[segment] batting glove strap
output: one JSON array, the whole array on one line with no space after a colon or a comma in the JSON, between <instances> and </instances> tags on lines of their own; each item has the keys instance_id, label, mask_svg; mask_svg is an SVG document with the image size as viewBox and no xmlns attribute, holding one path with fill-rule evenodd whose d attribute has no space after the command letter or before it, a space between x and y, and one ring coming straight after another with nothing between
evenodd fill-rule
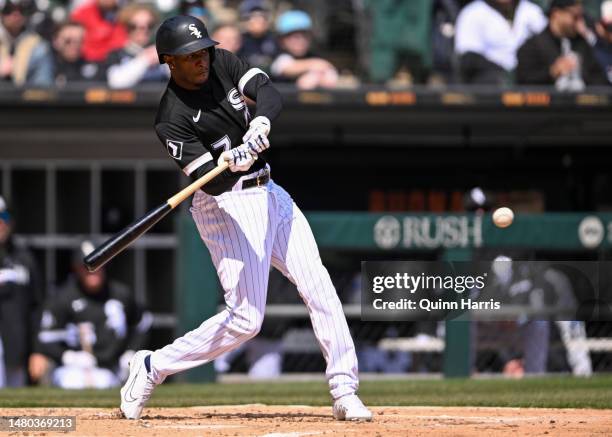
<instances>
[{"instance_id":1,"label":"batting glove strap","mask_svg":"<svg viewBox=\"0 0 612 437\"><path fill-rule=\"evenodd\" d=\"M235 164L239 162L247 159L247 152L244 150L239 149L241 148L236 148L231 150L233 156L232 160Z\"/></svg>"},{"instance_id":2,"label":"batting glove strap","mask_svg":"<svg viewBox=\"0 0 612 437\"><path fill-rule=\"evenodd\" d=\"M249 124L249 128L243 137L243 143L247 144L246 143L259 135L263 135L264 137L268 137L270 133L271 129L271 121L267 117L263 116L258 116L253 119Z\"/></svg>"},{"instance_id":3,"label":"batting glove strap","mask_svg":"<svg viewBox=\"0 0 612 437\"><path fill-rule=\"evenodd\" d=\"M229 165L229 169L233 172L245 171L249 169L253 164L257 158L256 155L251 154L249 147L244 144L238 147L222 153L218 160L218 164L222 163L223 161L227 161Z\"/></svg>"}]
</instances>

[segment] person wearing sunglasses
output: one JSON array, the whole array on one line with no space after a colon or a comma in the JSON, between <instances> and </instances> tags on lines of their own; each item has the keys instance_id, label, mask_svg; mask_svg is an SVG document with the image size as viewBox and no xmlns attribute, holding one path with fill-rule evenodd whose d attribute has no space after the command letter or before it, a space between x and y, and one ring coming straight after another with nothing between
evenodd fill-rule
<instances>
[{"instance_id":1,"label":"person wearing sunglasses","mask_svg":"<svg viewBox=\"0 0 612 437\"><path fill-rule=\"evenodd\" d=\"M129 88L144 82L163 82L169 78L169 70L166 64L160 66L155 46L152 42L153 37L159 21L157 13L147 5L133 4L124 8L120 15L120 20L125 26L128 31L128 42L124 47L111 53L107 60L107 80L110 88L119 89Z\"/></svg>"},{"instance_id":2,"label":"person wearing sunglasses","mask_svg":"<svg viewBox=\"0 0 612 437\"><path fill-rule=\"evenodd\" d=\"M51 85L52 80L50 51L48 43L39 35L28 27L30 15L35 12L36 8L33 2L29 0L0 0L0 80L10 81L17 86L28 86L45 87Z\"/></svg>"},{"instance_id":3,"label":"person wearing sunglasses","mask_svg":"<svg viewBox=\"0 0 612 437\"><path fill-rule=\"evenodd\" d=\"M79 23L68 21L58 25L53 35L52 43L53 49L53 59L54 83L56 87L60 88L65 86L69 83L92 81L100 81L104 80L103 69L100 64L92 62L87 62L82 55L82 48L85 30Z\"/></svg>"}]
</instances>

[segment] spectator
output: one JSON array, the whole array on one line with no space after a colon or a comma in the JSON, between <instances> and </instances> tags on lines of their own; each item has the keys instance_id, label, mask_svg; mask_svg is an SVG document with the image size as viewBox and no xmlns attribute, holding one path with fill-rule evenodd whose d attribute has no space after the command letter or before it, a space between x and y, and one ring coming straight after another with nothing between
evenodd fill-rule
<instances>
[{"instance_id":1,"label":"spectator","mask_svg":"<svg viewBox=\"0 0 612 437\"><path fill-rule=\"evenodd\" d=\"M309 16L303 11L291 10L284 13L278 17L276 28L280 40L281 52L273 62L270 68L272 74L278 81L295 82L299 89L311 89L319 87L330 88L335 87L338 81L338 72L330 62L314 55L311 51L312 37L311 33L312 22Z\"/></svg>"},{"instance_id":2,"label":"spectator","mask_svg":"<svg viewBox=\"0 0 612 437\"><path fill-rule=\"evenodd\" d=\"M99 62L105 61L109 53L113 51L124 47L127 42L128 36L125 27L118 20L119 2L122 0L89 0L74 10L71 15L71 19L76 22L82 24L85 30L85 36L83 46L83 55L86 61Z\"/></svg>"},{"instance_id":3,"label":"spectator","mask_svg":"<svg viewBox=\"0 0 612 437\"><path fill-rule=\"evenodd\" d=\"M457 0L435 0L433 6L432 49L432 66L433 74L430 78L430 82L440 81L445 83L452 82L456 79L456 61L454 51L454 46L455 24L459 13L460 7Z\"/></svg>"},{"instance_id":4,"label":"spectator","mask_svg":"<svg viewBox=\"0 0 612 437\"><path fill-rule=\"evenodd\" d=\"M88 62L83 59L81 52L84 35L84 29L80 24L72 22L66 22L59 25L54 34L52 43L53 47L53 74L55 86L62 87L69 83L88 81L102 81L104 78L102 66L96 63Z\"/></svg>"},{"instance_id":5,"label":"spectator","mask_svg":"<svg viewBox=\"0 0 612 437\"><path fill-rule=\"evenodd\" d=\"M366 17L359 18L361 39L366 38L365 44L361 44L366 50L362 64L369 73L370 78L373 82L380 83L386 82L388 86L408 86L416 82L424 82L432 65L432 51L431 44L432 40L433 10L433 0L414 0L408 1L386 0L369 0L353 4L363 3L366 8L362 10Z\"/></svg>"},{"instance_id":6,"label":"spectator","mask_svg":"<svg viewBox=\"0 0 612 437\"><path fill-rule=\"evenodd\" d=\"M36 335L40 316L40 309L42 305L43 293L33 258L30 253L14 244L11 235L14 224L4 199L0 196L0 334L1 338L0 349L0 387L13 387L24 386L27 381L27 371L28 361L36 360L30 356Z\"/></svg>"},{"instance_id":7,"label":"spectator","mask_svg":"<svg viewBox=\"0 0 612 437\"><path fill-rule=\"evenodd\" d=\"M601 20L595 24L596 42L594 47L594 51L596 58L604 70L609 82L612 83L612 0L605 0L601 6Z\"/></svg>"},{"instance_id":8,"label":"spectator","mask_svg":"<svg viewBox=\"0 0 612 437\"><path fill-rule=\"evenodd\" d=\"M38 340L38 350L59 365L53 372L52 377L53 384L63 388L79 389L88 387L105 388L116 386L127 376L127 365L135 350L141 349L144 343L146 334L151 324L151 315L134 302L126 286L107 279L104 269L93 273L88 272L82 262L82 258L93 251L94 247L90 241L83 241L74 253L72 266L74 275L53 299L47 301L43 313Z\"/></svg>"},{"instance_id":9,"label":"spectator","mask_svg":"<svg viewBox=\"0 0 612 437\"><path fill-rule=\"evenodd\" d=\"M181 0L179 7L179 13L182 15L189 15L200 19L208 28L211 20L210 14L208 10L205 6L203 0Z\"/></svg>"},{"instance_id":10,"label":"spectator","mask_svg":"<svg viewBox=\"0 0 612 437\"><path fill-rule=\"evenodd\" d=\"M517 50L528 38L542 31L546 25L546 19L540 7L526 0L475 0L464 8L460 13L457 20L455 39L455 49L459 57L459 66L461 79L465 83L470 83L502 85L508 82L510 74L517 66Z\"/></svg>"},{"instance_id":11,"label":"spectator","mask_svg":"<svg viewBox=\"0 0 612 437\"><path fill-rule=\"evenodd\" d=\"M244 0L240 6L240 15L243 22L245 31L242 35L242 47L238 54L241 58L247 62L253 67L257 67L268 72L272 62L279 52L279 48L275 35L271 32L270 12L263 0Z\"/></svg>"},{"instance_id":12,"label":"spectator","mask_svg":"<svg viewBox=\"0 0 612 437\"><path fill-rule=\"evenodd\" d=\"M0 80L10 80L17 86L25 85L46 87L52 84L52 64L49 46L40 35L28 29L27 25L29 16L36 9L31 0L0 0L1 9L0 14Z\"/></svg>"},{"instance_id":13,"label":"spectator","mask_svg":"<svg viewBox=\"0 0 612 437\"><path fill-rule=\"evenodd\" d=\"M159 20L156 12L146 5L132 4L123 9L120 14L120 21L128 30L128 42L124 47L111 53L107 60L108 69L107 74L109 88L128 88L143 82L155 82L166 81L169 76L169 70L166 64L160 65L155 45L151 43L153 32L157 27Z\"/></svg>"},{"instance_id":14,"label":"spectator","mask_svg":"<svg viewBox=\"0 0 612 437\"><path fill-rule=\"evenodd\" d=\"M548 13L550 22L544 31L530 39L519 49L518 56L517 82L523 84L554 85L561 91L580 91L587 85L607 84L607 80L589 45L577 31L578 24L583 18L582 4L578 0L553 0L550 5Z\"/></svg>"},{"instance_id":15,"label":"spectator","mask_svg":"<svg viewBox=\"0 0 612 437\"><path fill-rule=\"evenodd\" d=\"M510 321L502 322L481 322L478 326L486 332L488 327L490 337L503 337L498 353L503 363L503 371L504 375L517 378L523 377L525 373L534 374L544 374L546 369L549 350L550 330L550 323L546 320L524 320L525 316L517 318L515 322ZM513 261L509 256L499 255L492 261L489 275L491 295L500 296L506 301L529 308L536 306L529 301L536 293L545 294L553 286L545 281L544 276L537 266L532 269Z\"/></svg>"},{"instance_id":16,"label":"spectator","mask_svg":"<svg viewBox=\"0 0 612 437\"><path fill-rule=\"evenodd\" d=\"M238 23L238 8L233 6L240 2L237 0L230 2L226 0L198 0L205 3L208 21L202 20L206 24L211 24L213 27L217 25L228 23ZM198 16L197 18L201 19L202 17ZM190 0L181 0L184 1L192 1Z\"/></svg>"},{"instance_id":17,"label":"spectator","mask_svg":"<svg viewBox=\"0 0 612 437\"><path fill-rule=\"evenodd\" d=\"M211 38L219 43L216 47L227 50L234 54L238 53L242 45L242 37L239 28L233 24L224 24L215 28L215 29L212 33Z\"/></svg>"}]
</instances>

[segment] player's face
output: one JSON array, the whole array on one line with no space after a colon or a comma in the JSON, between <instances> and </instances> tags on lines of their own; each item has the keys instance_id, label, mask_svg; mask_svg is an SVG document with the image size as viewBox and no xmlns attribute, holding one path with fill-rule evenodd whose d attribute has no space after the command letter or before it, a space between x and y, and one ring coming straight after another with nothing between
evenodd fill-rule
<instances>
[{"instance_id":1,"label":"player's face","mask_svg":"<svg viewBox=\"0 0 612 437\"><path fill-rule=\"evenodd\" d=\"M170 57L168 63L171 69L173 79L181 86L187 89L197 89L208 80L209 75L210 63L209 52L207 48L202 50L184 55L177 55Z\"/></svg>"},{"instance_id":2,"label":"player's face","mask_svg":"<svg viewBox=\"0 0 612 437\"><path fill-rule=\"evenodd\" d=\"M0 219L0 244L4 244L8 239L10 234L11 229L9 223L5 222L5 221Z\"/></svg>"},{"instance_id":3,"label":"player's face","mask_svg":"<svg viewBox=\"0 0 612 437\"><path fill-rule=\"evenodd\" d=\"M99 270L92 273L87 271L84 266L79 264L75 269L78 279L81 284L83 288L87 293L94 294L100 291L104 284L105 278L105 274L103 270Z\"/></svg>"}]
</instances>

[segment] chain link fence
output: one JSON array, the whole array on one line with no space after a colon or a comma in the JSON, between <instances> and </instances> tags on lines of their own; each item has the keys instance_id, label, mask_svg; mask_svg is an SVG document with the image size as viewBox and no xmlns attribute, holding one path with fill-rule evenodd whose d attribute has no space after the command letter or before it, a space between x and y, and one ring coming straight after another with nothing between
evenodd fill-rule
<instances>
[{"instance_id":1,"label":"chain link fence","mask_svg":"<svg viewBox=\"0 0 612 437\"><path fill-rule=\"evenodd\" d=\"M527 374L561 373L587 377L593 373L612 371L612 322L560 322L545 321L471 322L471 361L474 374L503 374L512 378ZM400 374L410 373L438 374L443 371L445 322L365 322L360 319L359 297L361 292L360 273L360 259L370 260L381 256L356 253L324 253L324 261L345 307L345 311L357 350L361 372ZM274 269L270 278L266 316L262 330L256 340L231 357L220 370L224 372L249 372L256 364L258 358L273 355L278 365L265 369L286 373L325 372L325 363L312 330L308 314L295 286ZM433 253L404 255L402 259L435 259L439 254ZM530 254L531 259L535 259L537 254ZM264 372L262 377L273 376Z\"/></svg>"}]
</instances>

